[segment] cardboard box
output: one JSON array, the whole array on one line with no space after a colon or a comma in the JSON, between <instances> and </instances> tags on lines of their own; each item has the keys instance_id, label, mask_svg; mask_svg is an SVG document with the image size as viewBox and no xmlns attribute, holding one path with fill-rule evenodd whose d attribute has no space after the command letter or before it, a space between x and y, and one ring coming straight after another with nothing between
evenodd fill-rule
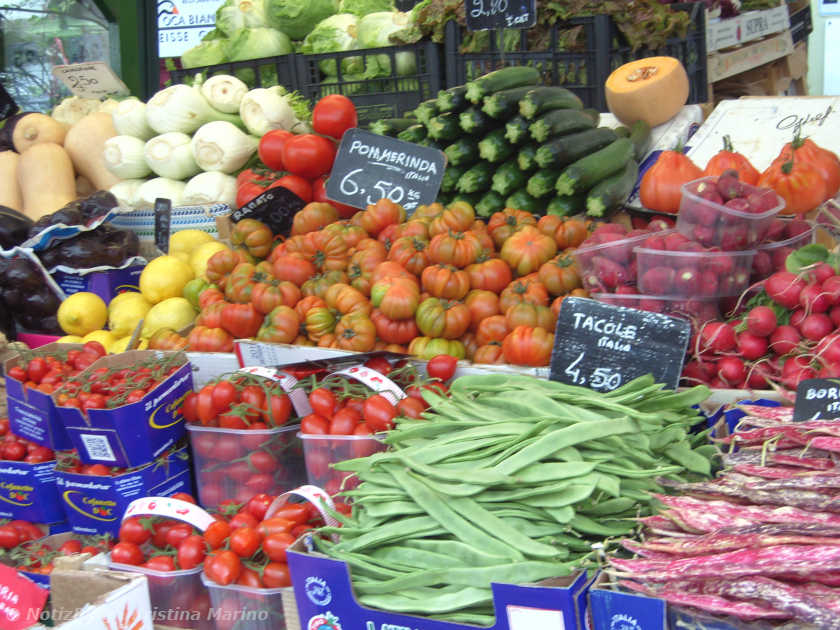
<instances>
[{"instance_id":1,"label":"cardboard box","mask_svg":"<svg viewBox=\"0 0 840 630\"><path fill-rule=\"evenodd\" d=\"M90 409L86 415L75 407L57 407L57 415L84 463L101 463L111 466L128 467L141 466L155 459L185 436L185 422L179 411L183 400L193 388L192 370L185 354L144 350L102 357L84 372L83 376L103 367L112 368L133 368L146 361L173 358L180 367L138 402L111 409Z\"/></svg>"},{"instance_id":2,"label":"cardboard box","mask_svg":"<svg viewBox=\"0 0 840 630\"><path fill-rule=\"evenodd\" d=\"M786 4L770 9L746 12L732 18L720 19L707 19L706 32L708 53L750 42L765 36L784 31L790 28L789 12Z\"/></svg>"},{"instance_id":3,"label":"cardboard box","mask_svg":"<svg viewBox=\"0 0 840 630\"><path fill-rule=\"evenodd\" d=\"M0 460L0 517L4 518L25 520L37 523L55 523L65 520L63 506L57 490L54 461L37 464Z\"/></svg>"},{"instance_id":4,"label":"cardboard box","mask_svg":"<svg viewBox=\"0 0 840 630\"><path fill-rule=\"evenodd\" d=\"M118 533L123 513L131 501L146 496L170 496L177 492L192 493L192 485L187 447L183 446L170 453L164 458L115 476L82 475L58 470L56 474L56 484L62 499L65 514L74 531L86 534Z\"/></svg>"},{"instance_id":5,"label":"cardboard box","mask_svg":"<svg viewBox=\"0 0 840 630\"><path fill-rule=\"evenodd\" d=\"M790 31L786 30L777 35L755 42L730 51L722 51L709 54L708 59L708 82L713 83L734 75L739 74L780 58L785 57L793 52L794 47Z\"/></svg>"},{"instance_id":6,"label":"cardboard box","mask_svg":"<svg viewBox=\"0 0 840 630\"><path fill-rule=\"evenodd\" d=\"M54 570L61 568L83 569L108 568L108 555L103 553L92 556L88 553L56 557L53 562ZM48 534L37 540L26 543L26 547L37 547L43 544L48 544L51 548L56 549L66 542L78 536L69 530L69 526L66 522L49 526L43 526ZM19 569L18 573L23 575L40 586L49 589L51 585L51 574L36 573Z\"/></svg>"},{"instance_id":7,"label":"cardboard box","mask_svg":"<svg viewBox=\"0 0 840 630\"><path fill-rule=\"evenodd\" d=\"M79 270L59 267L51 271L51 275L67 296L80 292L91 292L102 298L107 305L118 293L130 291L139 292L139 277L145 265L137 264L116 268L112 268L105 270Z\"/></svg>"},{"instance_id":8,"label":"cardboard box","mask_svg":"<svg viewBox=\"0 0 840 630\"><path fill-rule=\"evenodd\" d=\"M345 630L474 630L474 626L452 623L421 617L382 611L365 607L358 603L352 591L349 570L346 563L306 550L303 537L288 549L287 554L301 630L316 630L325 626ZM574 629L582 627L587 605L586 596L589 581L585 572L569 578L560 578L530 585L492 584L496 623L490 627L494 630L532 630L536 628Z\"/></svg>"},{"instance_id":9,"label":"cardboard box","mask_svg":"<svg viewBox=\"0 0 840 630\"><path fill-rule=\"evenodd\" d=\"M10 428L14 434L55 450L62 450L72 448L72 443L59 417L52 396L36 390L26 390L23 383L8 376L8 370L21 363L21 357L17 354L4 363L5 378ZM65 344L51 343L39 348L35 356L45 356L54 351L60 350L64 353L71 349L79 349L83 346L76 344Z\"/></svg>"}]
</instances>

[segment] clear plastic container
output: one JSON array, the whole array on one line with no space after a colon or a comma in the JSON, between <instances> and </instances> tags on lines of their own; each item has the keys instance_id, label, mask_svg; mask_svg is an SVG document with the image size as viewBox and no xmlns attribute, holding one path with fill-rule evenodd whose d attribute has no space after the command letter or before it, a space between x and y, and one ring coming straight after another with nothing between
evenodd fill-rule
<instances>
[{"instance_id":1,"label":"clear plastic container","mask_svg":"<svg viewBox=\"0 0 840 630\"><path fill-rule=\"evenodd\" d=\"M733 251L671 251L638 247L634 250L637 260L640 293L661 296L710 298L737 295L748 287L750 280L752 262L757 250Z\"/></svg>"},{"instance_id":2,"label":"clear plastic container","mask_svg":"<svg viewBox=\"0 0 840 630\"><path fill-rule=\"evenodd\" d=\"M812 223L806 222L810 224L810 229L794 236L787 238L765 242L756 247L757 251L752 263L752 281L754 282L765 279L775 272L785 269L785 261L788 255L799 248L813 242L815 233L815 227ZM789 224L793 221L801 221L797 219L775 219L782 224Z\"/></svg>"},{"instance_id":3,"label":"clear plastic container","mask_svg":"<svg viewBox=\"0 0 840 630\"><path fill-rule=\"evenodd\" d=\"M263 430L224 429L189 425L187 427L194 456L199 503L206 509L211 511L217 508L221 502L232 499L238 502L246 502L256 494L265 493L275 495L299 486L305 481L306 475L301 442L296 435L300 425L293 425Z\"/></svg>"},{"instance_id":4,"label":"clear plastic container","mask_svg":"<svg viewBox=\"0 0 840 630\"><path fill-rule=\"evenodd\" d=\"M294 601L293 587L279 588L252 588L233 584L225 586L213 582L202 572L200 576L201 582L208 591L218 629L227 628L246 630L285 630L287 627L284 609L284 598ZM297 623L297 618L289 621L293 627Z\"/></svg>"},{"instance_id":5,"label":"clear plastic container","mask_svg":"<svg viewBox=\"0 0 840 630\"><path fill-rule=\"evenodd\" d=\"M358 485L357 479L352 473L339 471L332 468L332 464L350 459L367 456L385 450L386 444L379 438L371 436L339 435L318 435L301 433L299 436L303 443L307 477L310 484L320 487L332 496L343 490L350 490Z\"/></svg>"},{"instance_id":6,"label":"clear plastic container","mask_svg":"<svg viewBox=\"0 0 840 630\"><path fill-rule=\"evenodd\" d=\"M635 257L633 253L634 249L649 237L651 232L630 237L590 246L580 247L572 252L578 268L583 288L590 292L613 293L618 286L635 286L637 279L637 267Z\"/></svg>"},{"instance_id":7,"label":"clear plastic container","mask_svg":"<svg viewBox=\"0 0 840 630\"><path fill-rule=\"evenodd\" d=\"M116 571L138 573L146 576L148 583L150 599L156 625L177 628L187 628L195 630L212 630L216 627L210 614L211 602L210 596L201 579L202 565L193 569L167 572L148 569L143 567L111 562L109 553L109 568Z\"/></svg>"},{"instance_id":8,"label":"clear plastic container","mask_svg":"<svg viewBox=\"0 0 840 630\"><path fill-rule=\"evenodd\" d=\"M701 197L703 187L717 182L717 177L705 177L683 185L679 211L676 226L678 231L706 247L718 247L727 251L750 250L763 241L772 221L785 206L783 199L770 189L754 187L741 182L745 195L766 195L775 197L775 203L769 199L764 205L770 208L760 213L742 212Z\"/></svg>"},{"instance_id":9,"label":"clear plastic container","mask_svg":"<svg viewBox=\"0 0 840 630\"><path fill-rule=\"evenodd\" d=\"M690 298L673 296L617 294L592 294L591 298L608 304L664 314L689 319L696 327L708 321L720 319L720 312L717 298Z\"/></svg>"}]
</instances>

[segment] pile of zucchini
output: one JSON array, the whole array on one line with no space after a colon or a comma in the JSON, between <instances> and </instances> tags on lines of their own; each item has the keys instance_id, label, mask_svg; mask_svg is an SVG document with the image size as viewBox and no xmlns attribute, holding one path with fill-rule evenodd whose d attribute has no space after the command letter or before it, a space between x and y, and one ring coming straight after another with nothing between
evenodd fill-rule
<instances>
[{"instance_id":1,"label":"pile of zucchini","mask_svg":"<svg viewBox=\"0 0 840 630\"><path fill-rule=\"evenodd\" d=\"M573 215L585 212L601 217L624 202L632 191L638 176L638 160L643 157L650 139L650 128L643 121L629 128L610 129L598 126L599 112L585 108L577 95L562 87L538 86L540 73L532 67L508 67L485 75L465 85L441 91L436 98L421 103L408 118L379 120L370 126L372 132L443 150L448 160L439 197L442 203L463 200L473 204L478 215L486 217L509 206L537 214Z\"/></svg>"}]
</instances>

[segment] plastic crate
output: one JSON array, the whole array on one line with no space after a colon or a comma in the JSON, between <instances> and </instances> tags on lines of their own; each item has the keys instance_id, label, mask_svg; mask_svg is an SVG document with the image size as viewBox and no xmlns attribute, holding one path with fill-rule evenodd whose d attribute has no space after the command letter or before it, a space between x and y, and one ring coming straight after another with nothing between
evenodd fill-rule
<instances>
[{"instance_id":1,"label":"plastic crate","mask_svg":"<svg viewBox=\"0 0 840 630\"><path fill-rule=\"evenodd\" d=\"M272 79L270 85L278 84L290 89L295 89L296 83L294 54L277 56L251 60L225 63L188 69L178 69L170 70L170 77L173 84L189 83L191 79L201 73L205 78L219 74L230 74L238 77L246 83L249 88L263 87L263 79Z\"/></svg>"},{"instance_id":2,"label":"plastic crate","mask_svg":"<svg viewBox=\"0 0 840 630\"><path fill-rule=\"evenodd\" d=\"M795 44L801 41L806 41L813 30L813 26L811 8L809 4L790 14L790 30L793 43Z\"/></svg>"},{"instance_id":3,"label":"plastic crate","mask_svg":"<svg viewBox=\"0 0 840 630\"><path fill-rule=\"evenodd\" d=\"M399 117L417 107L422 101L434 98L443 87L441 58L438 45L428 41L415 44L329 53L295 55L296 79L294 87L314 103L322 97L331 94L341 94L351 99L356 107L360 124L368 123L384 118ZM349 58L360 58L366 69L372 62L390 66L390 75L367 79L350 79L342 75L342 61ZM402 76L397 74L397 54L411 59L417 68L414 73ZM336 77L328 77L320 70L325 62L334 61L337 73Z\"/></svg>"}]
</instances>

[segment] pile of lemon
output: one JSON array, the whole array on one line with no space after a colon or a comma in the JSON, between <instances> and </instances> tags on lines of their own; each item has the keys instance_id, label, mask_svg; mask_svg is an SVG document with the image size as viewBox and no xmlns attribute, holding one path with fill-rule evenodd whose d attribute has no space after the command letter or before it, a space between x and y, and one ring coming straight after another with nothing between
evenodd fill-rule
<instances>
[{"instance_id":1,"label":"pile of lemon","mask_svg":"<svg viewBox=\"0 0 840 630\"><path fill-rule=\"evenodd\" d=\"M127 292L117 295L107 304L98 295L88 292L74 293L61 303L57 315L59 325L67 335L58 341L70 343L82 343L92 340L100 342L109 353L120 353L127 349L135 332L139 329L137 349L148 347L148 340L158 329L167 328L180 331L190 326L197 315L196 306L183 297L185 285L196 278L203 278L209 258L228 247L205 232L198 230L184 230L172 234L169 243L169 254L155 258L147 264L140 275L138 292Z\"/></svg>"}]
</instances>

